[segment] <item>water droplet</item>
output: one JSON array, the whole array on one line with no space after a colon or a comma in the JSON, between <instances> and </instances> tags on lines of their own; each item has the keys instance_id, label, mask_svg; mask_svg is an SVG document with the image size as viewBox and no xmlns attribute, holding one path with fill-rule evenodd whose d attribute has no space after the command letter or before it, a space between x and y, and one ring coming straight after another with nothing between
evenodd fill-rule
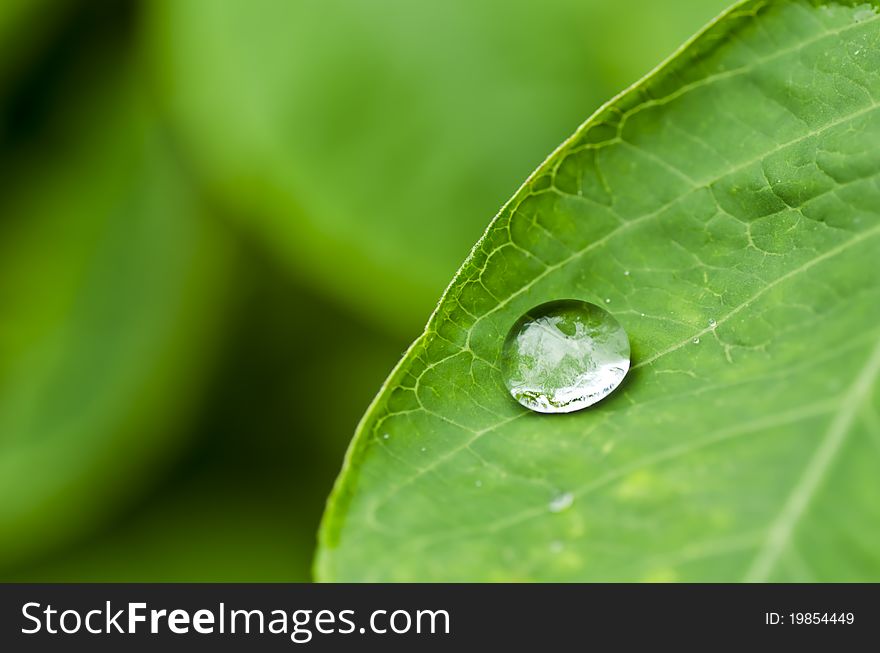
<instances>
[{"instance_id":1,"label":"water droplet","mask_svg":"<svg viewBox=\"0 0 880 653\"><path fill-rule=\"evenodd\" d=\"M427 450L427 448L425 447L421 447L421 451L424 452L428 451Z\"/></svg>"},{"instance_id":2,"label":"water droplet","mask_svg":"<svg viewBox=\"0 0 880 653\"><path fill-rule=\"evenodd\" d=\"M641 315L641 317L645 317L647 315L643 312L639 315Z\"/></svg>"},{"instance_id":3,"label":"water droplet","mask_svg":"<svg viewBox=\"0 0 880 653\"><path fill-rule=\"evenodd\" d=\"M476 480L475 482L475 486L479 488L482 487L482 481L480 480Z\"/></svg>"},{"instance_id":4,"label":"water droplet","mask_svg":"<svg viewBox=\"0 0 880 653\"><path fill-rule=\"evenodd\" d=\"M557 513L561 512L569 508L573 503L574 499L574 495L568 491L564 493L560 494L553 498L548 505L549 512Z\"/></svg>"},{"instance_id":5,"label":"water droplet","mask_svg":"<svg viewBox=\"0 0 880 653\"><path fill-rule=\"evenodd\" d=\"M382 436L385 440L389 439L390 435L386 433Z\"/></svg>"},{"instance_id":6,"label":"water droplet","mask_svg":"<svg viewBox=\"0 0 880 653\"><path fill-rule=\"evenodd\" d=\"M630 276L630 272L629 270L625 270L624 272L624 276Z\"/></svg>"},{"instance_id":7,"label":"water droplet","mask_svg":"<svg viewBox=\"0 0 880 653\"><path fill-rule=\"evenodd\" d=\"M717 324L716 320L714 319L709 319L708 324L710 328L715 328Z\"/></svg>"},{"instance_id":8,"label":"water droplet","mask_svg":"<svg viewBox=\"0 0 880 653\"><path fill-rule=\"evenodd\" d=\"M699 337L695 337L694 339L693 337L693 344L698 344L700 343L700 339Z\"/></svg>"},{"instance_id":9,"label":"water droplet","mask_svg":"<svg viewBox=\"0 0 880 653\"><path fill-rule=\"evenodd\" d=\"M610 298L606 298L605 301L606 304L611 302L611 299Z\"/></svg>"},{"instance_id":10,"label":"water droplet","mask_svg":"<svg viewBox=\"0 0 880 653\"><path fill-rule=\"evenodd\" d=\"M561 552L565 548L562 542L558 540L555 540L549 543L549 548L552 553L557 554Z\"/></svg>"},{"instance_id":11,"label":"water droplet","mask_svg":"<svg viewBox=\"0 0 880 653\"><path fill-rule=\"evenodd\" d=\"M503 345L501 368L505 382L512 396L523 406L540 413L569 413L597 403L617 388L629 370L630 360L630 346L626 332L617 320L600 306L577 300L561 300L540 305L522 316L512 327Z\"/></svg>"}]
</instances>

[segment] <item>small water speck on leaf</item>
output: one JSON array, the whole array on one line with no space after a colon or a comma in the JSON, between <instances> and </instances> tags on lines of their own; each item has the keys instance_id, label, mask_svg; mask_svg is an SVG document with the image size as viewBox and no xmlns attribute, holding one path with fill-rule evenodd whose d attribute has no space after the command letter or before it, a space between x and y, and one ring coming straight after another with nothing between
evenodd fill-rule
<instances>
[{"instance_id":1,"label":"small water speck on leaf","mask_svg":"<svg viewBox=\"0 0 880 653\"><path fill-rule=\"evenodd\" d=\"M559 513L569 508L573 504L574 496L571 492L566 492L556 496L549 502L548 507L549 511L555 513Z\"/></svg>"}]
</instances>

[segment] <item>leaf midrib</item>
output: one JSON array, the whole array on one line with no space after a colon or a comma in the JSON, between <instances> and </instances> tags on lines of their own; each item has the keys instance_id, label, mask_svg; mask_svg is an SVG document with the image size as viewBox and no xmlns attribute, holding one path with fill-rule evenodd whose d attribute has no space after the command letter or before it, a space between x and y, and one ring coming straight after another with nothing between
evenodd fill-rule
<instances>
[{"instance_id":1,"label":"leaf midrib","mask_svg":"<svg viewBox=\"0 0 880 653\"><path fill-rule=\"evenodd\" d=\"M765 582L788 545L799 522L828 472L848 434L858 411L880 372L880 341L878 341L867 361L846 393L845 397L817 448L776 518L770 525L765 543L756 554L744 577L745 582Z\"/></svg>"}]
</instances>

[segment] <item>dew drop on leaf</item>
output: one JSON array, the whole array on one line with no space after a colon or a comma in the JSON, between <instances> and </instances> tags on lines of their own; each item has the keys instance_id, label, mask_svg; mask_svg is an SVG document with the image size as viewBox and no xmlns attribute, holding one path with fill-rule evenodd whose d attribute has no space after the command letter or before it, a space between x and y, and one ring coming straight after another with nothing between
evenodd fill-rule
<instances>
[{"instance_id":1,"label":"dew drop on leaf","mask_svg":"<svg viewBox=\"0 0 880 653\"><path fill-rule=\"evenodd\" d=\"M556 496L549 502L548 507L549 511L555 513L559 513L569 508L573 504L574 496L571 492L566 492Z\"/></svg>"},{"instance_id":2,"label":"dew drop on leaf","mask_svg":"<svg viewBox=\"0 0 880 653\"><path fill-rule=\"evenodd\" d=\"M609 312L599 306L579 300L560 300L539 305L514 322L504 342L501 359L501 371L506 385L514 399L527 408L540 413L569 413L597 403L619 386L630 367L630 344L625 330Z\"/></svg>"}]
</instances>

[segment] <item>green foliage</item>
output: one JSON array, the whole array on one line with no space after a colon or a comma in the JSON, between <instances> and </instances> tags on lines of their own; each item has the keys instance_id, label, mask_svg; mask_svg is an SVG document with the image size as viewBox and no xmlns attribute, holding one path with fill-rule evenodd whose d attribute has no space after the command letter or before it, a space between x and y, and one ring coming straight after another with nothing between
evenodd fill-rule
<instances>
[{"instance_id":1,"label":"green foliage","mask_svg":"<svg viewBox=\"0 0 880 653\"><path fill-rule=\"evenodd\" d=\"M880 580L880 508L876 494L880 431L880 279L876 259L880 234L880 108L880 22L874 4L796 0L747 0L710 25L655 72L599 110L529 178L497 216L453 280L424 332L395 369L361 423L324 519L316 568L319 580L391 580L542 580L827 581ZM606 305L627 329L632 345L632 370L621 388L593 408L562 417L533 414L510 400L496 365L506 331L525 311L546 301L572 297ZM431 184L430 202L446 194L443 184ZM470 183L481 182L486 171L480 166ZM420 211L425 202L411 200L407 209Z\"/></svg>"},{"instance_id":2,"label":"green foliage","mask_svg":"<svg viewBox=\"0 0 880 653\"><path fill-rule=\"evenodd\" d=\"M221 323L223 301L220 292L228 246L204 217L168 155L167 148L137 89L125 80L132 68L127 64L107 68L102 82L93 86L87 100L67 105L70 134L53 133L53 157L25 150L8 173L0 210L2 216L0 300L4 313L0 335L0 568L40 553L103 520L149 478L154 466L183 442L177 428L207 367L217 331L203 328L204 323Z\"/></svg>"},{"instance_id":3,"label":"green foliage","mask_svg":"<svg viewBox=\"0 0 880 653\"><path fill-rule=\"evenodd\" d=\"M379 380L404 344L362 324L305 288L304 280L272 266L272 258L227 224L228 209L204 192L151 94L133 3L110 1L48 0L0 8L0 29L16 35L0 44L0 390L0 580L143 581L306 580L320 513L351 431ZM314 385L337 387L341 397L309 394Z\"/></svg>"},{"instance_id":4,"label":"green foliage","mask_svg":"<svg viewBox=\"0 0 880 653\"><path fill-rule=\"evenodd\" d=\"M25 54L44 38L46 25L51 25L67 0L5 0L0 6L0 98L1 100L6 76L11 74Z\"/></svg>"},{"instance_id":5,"label":"green foliage","mask_svg":"<svg viewBox=\"0 0 880 653\"><path fill-rule=\"evenodd\" d=\"M211 191L243 216L242 224L265 239L296 272L378 324L408 338L422 325L437 295L491 215L543 154L567 135L590 109L631 81L724 5L723 0L678 0L657 17L654 0L552 0L537 7L530 2L451 0L419 2L408 0L258 0L234 2L164 0L151 5L151 51L169 117Z\"/></svg>"}]
</instances>

